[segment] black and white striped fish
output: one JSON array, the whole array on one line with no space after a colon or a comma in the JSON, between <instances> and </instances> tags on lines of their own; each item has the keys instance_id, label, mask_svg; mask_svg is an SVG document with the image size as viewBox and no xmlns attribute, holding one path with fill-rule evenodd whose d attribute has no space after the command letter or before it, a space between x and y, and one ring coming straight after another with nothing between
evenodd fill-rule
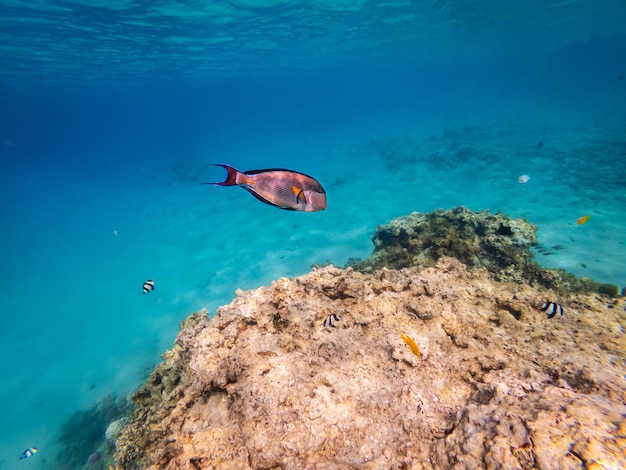
<instances>
[{"instance_id":1,"label":"black and white striped fish","mask_svg":"<svg viewBox=\"0 0 626 470\"><path fill-rule=\"evenodd\" d=\"M558 314L561 316L563 315L563 308L560 304L553 302L546 301L544 304L538 307L539 310L547 314L547 318L550 319L554 317L554 316Z\"/></svg>"},{"instance_id":2,"label":"black and white striped fish","mask_svg":"<svg viewBox=\"0 0 626 470\"><path fill-rule=\"evenodd\" d=\"M339 319L339 317L335 314L330 314L324 321L322 325L323 325L324 328L332 327L336 327L335 324Z\"/></svg>"},{"instance_id":3,"label":"black and white striped fish","mask_svg":"<svg viewBox=\"0 0 626 470\"><path fill-rule=\"evenodd\" d=\"M143 294L149 293L153 291L155 287L155 283L154 280L148 280L144 282L143 287Z\"/></svg>"}]
</instances>

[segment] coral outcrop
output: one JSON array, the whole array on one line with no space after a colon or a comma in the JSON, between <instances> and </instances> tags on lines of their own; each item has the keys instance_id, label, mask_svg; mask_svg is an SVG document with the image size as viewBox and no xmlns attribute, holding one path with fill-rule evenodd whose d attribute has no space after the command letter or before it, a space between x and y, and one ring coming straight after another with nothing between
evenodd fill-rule
<instances>
[{"instance_id":1,"label":"coral outcrop","mask_svg":"<svg viewBox=\"0 0 626 470\"><path fill-rule=\"evenodd\" d=\"M174 345L134 397L136 409L117 439L116 463L126 469L370 469L626 468L626 361L625 312L623 299L612 300L594 295L572 294L561 299L566 314L549 320L532 306L554 297L524 283L495 282L485 268L469 270L460 261L443 256L431 267L412 267L366 273L329 266L293 279L280 279L268 286L241 293L209 319L206 311L191 315L183 324ZM531 233L508 222L516 240L532 243ZM322 328L323 320L332 314L337 315L336 328ZM400 336L409 337L420 351L418 356Z\"/></svg>"},{"instance_id":2,"label":"coral outcrop","mask_svg":"<svg viewBox=\"0 0 626 470\"><path fill-rule=\"evenodd\" d=\"M427 213L415 213L392 220L389 224L378 227L372 238L375 250L368 260L350 260L348 265L362 272L370 272L381 268L398 269L411 266L432 266L442 257L447 256L456 258L471 268L485 267L494 279L501 281L523 282L544 287L561 293L598 291L599 287L595 281L576 277L561 270L543 268L534 261L531 247L537 245L536 226L523 219L513 219L502 213L491 214L489 210L474 212L462 206L448 210L437 210Z\"/></svg>"}]
</instances>

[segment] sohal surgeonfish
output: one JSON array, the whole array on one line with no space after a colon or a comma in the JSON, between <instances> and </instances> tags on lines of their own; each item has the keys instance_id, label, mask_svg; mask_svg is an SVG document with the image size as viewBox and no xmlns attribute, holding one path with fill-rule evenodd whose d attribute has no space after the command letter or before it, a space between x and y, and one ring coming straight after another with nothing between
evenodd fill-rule
<instances>
[{"instance_id":1,"label":"sohal surgeonfish","mask_svg":"<svg viewBox=\"0 0 626 470\"><path fill-rule=\"evenodd\" d=\"M226 180L222 182L212 182L203 184L222 186L239 186L245 189L262 202L282 209L307 212L313 212L323 210L327 207L326 192L319 182L310 176L292 170L276 168L241 172L231 166L223 164L214 164L228 170Z\"/></svg>"}]
</instances>

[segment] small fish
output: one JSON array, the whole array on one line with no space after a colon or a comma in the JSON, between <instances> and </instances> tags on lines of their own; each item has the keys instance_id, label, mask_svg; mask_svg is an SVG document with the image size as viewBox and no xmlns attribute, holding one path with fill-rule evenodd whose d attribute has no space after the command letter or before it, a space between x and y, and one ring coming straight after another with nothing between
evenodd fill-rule
<instances>
[{"instance_id":1,"label":"small fish","mask_svg":"<svg viewBox=\"0 0 626 470\"><path fill-rule=\"evenodd\" d=\"M220 186L239 186L245 189L262 202L282 209L307 212L313 212L323 210L327 208L326 192L319 182L308 175L290 170L277 168L271 169L253 170L242 172L228 165L222 164L217 164L213 166L219 166L227 170L226 180L222 182L202 183Z\"/></svg>"},{"instance_id":2,"label":"small fish","mask_svg":"<svg viewBox=\"0 0 626 470\"><path fill-rule=\"evenodd\" d=\"M336 327L335 322L339 321L339 317L335 314L330 314L324 321L322 325L325 328L332 327Z\"/></svg>"},{"instance_id":3,"label":"small fish","mask_svg":"<svg viewBox=\"0 0 626 470\"><path fill-rule=\"evenodd\" d=\"M401 334L400 336L406 343L410 348L413 353L419 358L421 358L421 352L417 344L409 337L407 335Z\"/></svg>"},{"instance_id":4,"label":"small fish","mask_svg":"<svg viewBox=\"0 0 626 470\"><path fill-rule=\"evenodd\" d=\"M21 459L25 459L31 457L36 453L38 452L38 449L36 447L33 447L26 449L22 454L20 458Z\"/></svg>"},{"instance_id":5,"label":"small fish","mask_svg":"<svg viewBox=\"0 0 626 470\"><path fill-rule=\"evenodd\" d=\"M537 308L541 311L547 314L547 318L550 319L554 317L558 313L561 317L563 314L563 307L559 304L552 302L547 301Z\"/></svg>"},{"instance_id":6,"label":"small fish","mask_svg":"<svg viewBox=\"0 0 626 470\"><path fill-rule=\"evenodd\" d=\"M153 291L155 287L155 281L153 280L148 280L144 282L143 287L143 294L149 293Z\"/></svg>"},{"instance_id":7,"label":"small fish","mask_svg":"<svg viewBox=\"0 0 626 470\"><path fill-rule=\"evenodd\" d=\"M525 174L524 175L520 175L517 179L518 183L523 184L527 183L530 179L530 176Z\"/></svg>"},{"instance_id":8,"label":"small fish","mask_svg":"<svg viewBox=\"0 0 626 470\"><path fill-rule=\"evenodd\" d=\"M585 224L590 218L590 216L588 215L586 215L579 218L576 223L579 225Z\"/></svg>"}]
</instances>

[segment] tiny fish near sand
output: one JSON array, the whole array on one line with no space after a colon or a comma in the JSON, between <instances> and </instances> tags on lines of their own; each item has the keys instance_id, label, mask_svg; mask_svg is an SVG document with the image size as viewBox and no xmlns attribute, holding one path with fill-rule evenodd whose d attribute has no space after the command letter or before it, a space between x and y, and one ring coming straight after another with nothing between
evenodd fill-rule
<instances>
[{"instance_id":1,"label":"tiny fish near sand","mask_svg":"<svg viewBox=\"0 0 626 470\"><path fill-rule=\"evenodd\" d=\"M155 287L155 281L153 280L148 280L144 282L143 287L143 294L149 293L153 291Z\"/></svg>"},{"instance_id":2,"label":"tiny fish near sand","mask_svg":"<svg viewBox=\"0 0 626 470\"><path fill-rule=\"evenodd\" d=\"M22 454L20 458L20 459L24 459L32 457L34 454L38 452L38 449L36 447L33 447L26 449Z\"/></svg>"},{"instance_id":3,"label":"tiny fish near sand","mask_svg":"<svg viewBox=\"0 0 626 470\"><path fill-rule=\"evenodd\" d=\"M554 317L557 313L561 316L563 316L563 307L557 303L548 301L537 307L541 311L547 314L547 318L550 319Z\"/></svg>"},{"instance_id":4,"label":"tiny fish near sand","mask_svg":"<svg viewBox=\"0 0 626 470\"><path fill-rule=\"evenodd\" d=\"M576 223L579 225L585 224L585 223L589 221L590 217L589 215L586 215L579 218Z\"/></svg>"},{"instance_id":5,"label":"tiny fish near sand","mask_svg":"<svg viewBox=\"0 0 626 470\"><path fill-rule=\"evenodd\" d=\"M326 193L324 189L318 181L308 175L290 170L278 168L257 170L252 170L241 172L231 166L223 164L214 164L227 170L226 180L222 182L212 182L203 184L222 186L240 186L262 202L282 209L306 212L312 212L324 210L327 206Z\"/></svg>"}]
</instances>

